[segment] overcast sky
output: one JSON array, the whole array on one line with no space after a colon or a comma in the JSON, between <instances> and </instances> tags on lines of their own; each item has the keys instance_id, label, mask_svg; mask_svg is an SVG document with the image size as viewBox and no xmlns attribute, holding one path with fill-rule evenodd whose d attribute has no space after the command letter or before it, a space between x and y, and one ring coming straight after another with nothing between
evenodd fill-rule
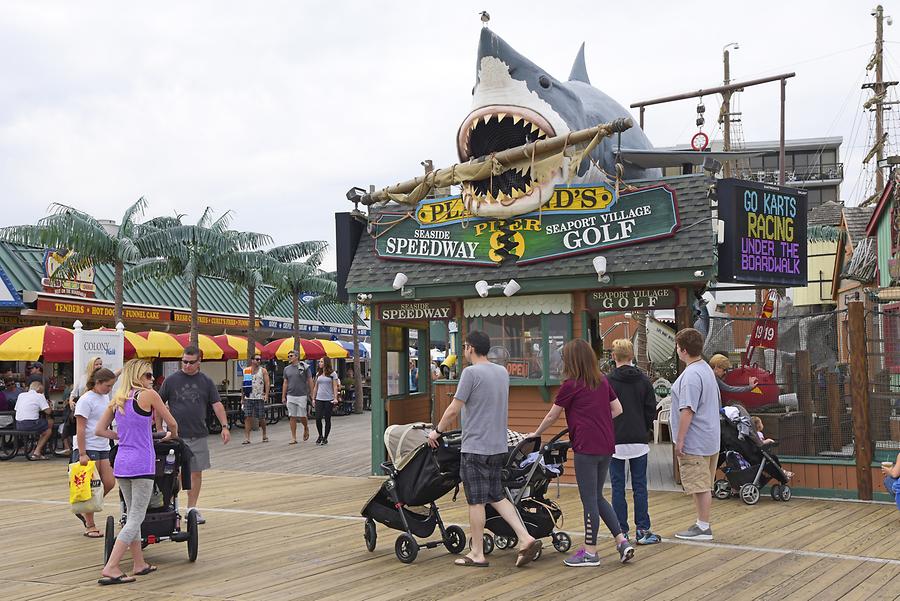
<instances>
[{"instance_id":1,"label":"overcast sky","mask_svg":"<svg viewBox=\"0 0 900 601\"><path fill-rule=\"evenodd\" d=\"M481 10L489 10L492 30L557 78L564 79L583 40L591 82L626 106L636 101L722 84L722 46L739 41L740 49L732 53L732 78L738 80L796 70L787 87L787 138L843 136L842 158L846 165L843 201L858 204L866 182L859 168L869 132L860 88L873 44L875 24L868 3L840 1L758 1L751 4L675 1L629 2L463 1L443 2L117 2L5 1L0 6L0 208L0 225L32 223L44 215L50 202L69 203L99 218L119 219L125 207L142 195L150 200L149 216L183 212L194 221L206 206L233 211L235 228L268 233L280 244L309 239L334 240L334 213L352 208L343 195L353 185L382 187L421 174L420 161L431 158L438 167L456 162L455 133L470 108ZM755 87L740 96L744 138L749 141L778 139L778 84ZM647 109L647 134L656 146L687 145L694 132L695 100ZM900 76L899 23L886 29L886 80ZM720 99L707 98L708 133L721 138L713 124ZM885 3L889 16L897 5Z\"/></svg>"}]
</instances>

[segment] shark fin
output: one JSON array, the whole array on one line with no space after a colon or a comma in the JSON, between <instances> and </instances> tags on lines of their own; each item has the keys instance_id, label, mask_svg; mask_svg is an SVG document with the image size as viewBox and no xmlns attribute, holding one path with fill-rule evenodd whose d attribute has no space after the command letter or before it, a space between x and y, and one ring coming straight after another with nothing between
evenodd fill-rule
<instances>
[{"instance_id":1,"label":"shark fin","mask_svg":"<svg viewBox=\"0 0 900 601\"><path fill-rule=\"evenodd\" d=\"M589 77L587 73L584 54L585 44L582 43L571 70L569 77L569 81L579 81L590 85Z\"/></svg>"}]
</instances>

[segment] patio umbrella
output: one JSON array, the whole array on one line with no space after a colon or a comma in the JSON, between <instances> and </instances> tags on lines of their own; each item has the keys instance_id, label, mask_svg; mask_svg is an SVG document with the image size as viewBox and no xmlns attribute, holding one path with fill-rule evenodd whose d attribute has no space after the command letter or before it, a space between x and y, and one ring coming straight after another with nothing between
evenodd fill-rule
<instances>
[{"instance_id":1,"label":"patio umbrella","mask_svg":"<svg viewBox=\"0 0 900 601\"><path fill-rule=\"evenodd\" d=\"M123 331L124 337L124 357L127 361L133 358L155 358L159 355L149 341L138 333L127 331ZM116 331L111 328L99 328L99 331Z\"/></svg>"},{"instance_id":2,"label":"patio umbrella","mask_svg":"<svg viewBox=\"0 0 900 601\"><path fill-rule=\"evenodd\" d=\"M198 345L201 351L204 360L220 360L237 359L238 355L237 351L229 346L225 345L220 345L213 337L203 334L198 334ZM190 345L190 333L173 335L178 343L184 347Z\"/></svg>"},{"instance_id":3,"label":"patio umbrella","mask_svg":"<svg viewBox=\"0 0 900 601\"><path fill-rule=\"evenodd\" d=\"M315 360L325 357L334 358L346 358L348 355L348 351L335 341L317 339L313 340L299 339L300 347L300 358ZM280 360L287 360L287 355L294 347L294 338L283 338L271 342L264 347Z\"/></svg>"},{"instance_id":4,"label":"patio umbrella","mask_svg":"<svg viewBox=\"0 0 900 601\"><path fill-rule=\"evenodd\" d=\"M148 340L152 349L156 352L158 357L165 359L180 358L183 353L183 345L179 343L173 334L151 330L152 331L139 332L140 336Z\"/></svg>"},{"instance_id":5,"label":"patio umbrella","mask_svg":"<svg viewBox=\"0 0 900 601\"><path fill-rule=\"evenodd\" d=\"M42 355L45 362L72 362L74 350L74 334L71 329L47 325L18 328L4 333L0 337L0 360L7 361L37 361Z\"/></svg>"},{"instance_id":6,"label":"patio umbrella","mask_svg":"<svg viewBox=\"0 0 900 601\"><path fill-rule=\"evenodd\" d=\"M242 360L247 360L247 339L246 337L229 334L220 335L211 337L221 346L230 348L237 352L237 359ZM255 343L256 352L260 354L265 360L272 359L275 355L258 342Z\"/></svg>"},{"instance_id":7,"label":"patio umbrella","mask_svg":"<svg viewBox=\"0 0 900 601\"><path fill-rule=\"evenodd\" d=\"M359 342L358 344L360 352L360 358L365 359L370 356L370 352L367 347L366 343ZM348 357L353 357L353 343L345 341L335 341L348 351Z\"/></svg>"}]
</instances>

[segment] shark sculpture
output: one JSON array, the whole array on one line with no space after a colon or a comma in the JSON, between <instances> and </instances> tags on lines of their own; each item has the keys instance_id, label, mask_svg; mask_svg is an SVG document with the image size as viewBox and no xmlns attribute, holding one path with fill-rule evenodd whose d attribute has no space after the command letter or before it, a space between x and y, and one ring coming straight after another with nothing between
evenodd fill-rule
<instances>
[{"instance_id":1,"label":"shark sculpture","mask_svg":"<svg viewBox=\"0 0 900 601\"><path fill-rule=\"evenodd\" d=\"M457 147L460 160L464 161L550 137L588 128L631 115L624 107L591 84L586 69L583 43L567 82L559 81L517 51L485 26L480 37L472 110L458 129ZM488 217L505 218L534 211L551 199L555 186L564 182L568 167L565 158L562 167L534 178L530 169L506 171L491 178L464 184L462 195L467 208L472 214ZM572 183L595 183L608 180L607 174L615 174L615 150L619 140L606 137L582 162ZM622 148L652 150L652 144L636 125L621 135ZM643 169L624 164L624 179L660 177L659 169Z\"/></svg>"}]
</instances>

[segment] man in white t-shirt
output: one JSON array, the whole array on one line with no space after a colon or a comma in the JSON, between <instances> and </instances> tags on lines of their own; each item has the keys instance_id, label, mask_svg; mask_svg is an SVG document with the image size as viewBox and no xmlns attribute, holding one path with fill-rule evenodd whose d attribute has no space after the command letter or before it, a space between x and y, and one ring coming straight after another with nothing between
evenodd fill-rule
<instances>
[{"instance_id":1,"label":"man in white t-shirt","mask_svg":"<svg viewBox=\"0 0 900 601\"><path fill-rule=\"evenodd\" d=\"M52 411L43 393L43 383L34 380L29 386L29 390L19 395L16 402L16 430L40 433L35 449L30 459L39 460L50 459L42 454L43 449L52 434Z\"/></svg>"}]
</instances>

